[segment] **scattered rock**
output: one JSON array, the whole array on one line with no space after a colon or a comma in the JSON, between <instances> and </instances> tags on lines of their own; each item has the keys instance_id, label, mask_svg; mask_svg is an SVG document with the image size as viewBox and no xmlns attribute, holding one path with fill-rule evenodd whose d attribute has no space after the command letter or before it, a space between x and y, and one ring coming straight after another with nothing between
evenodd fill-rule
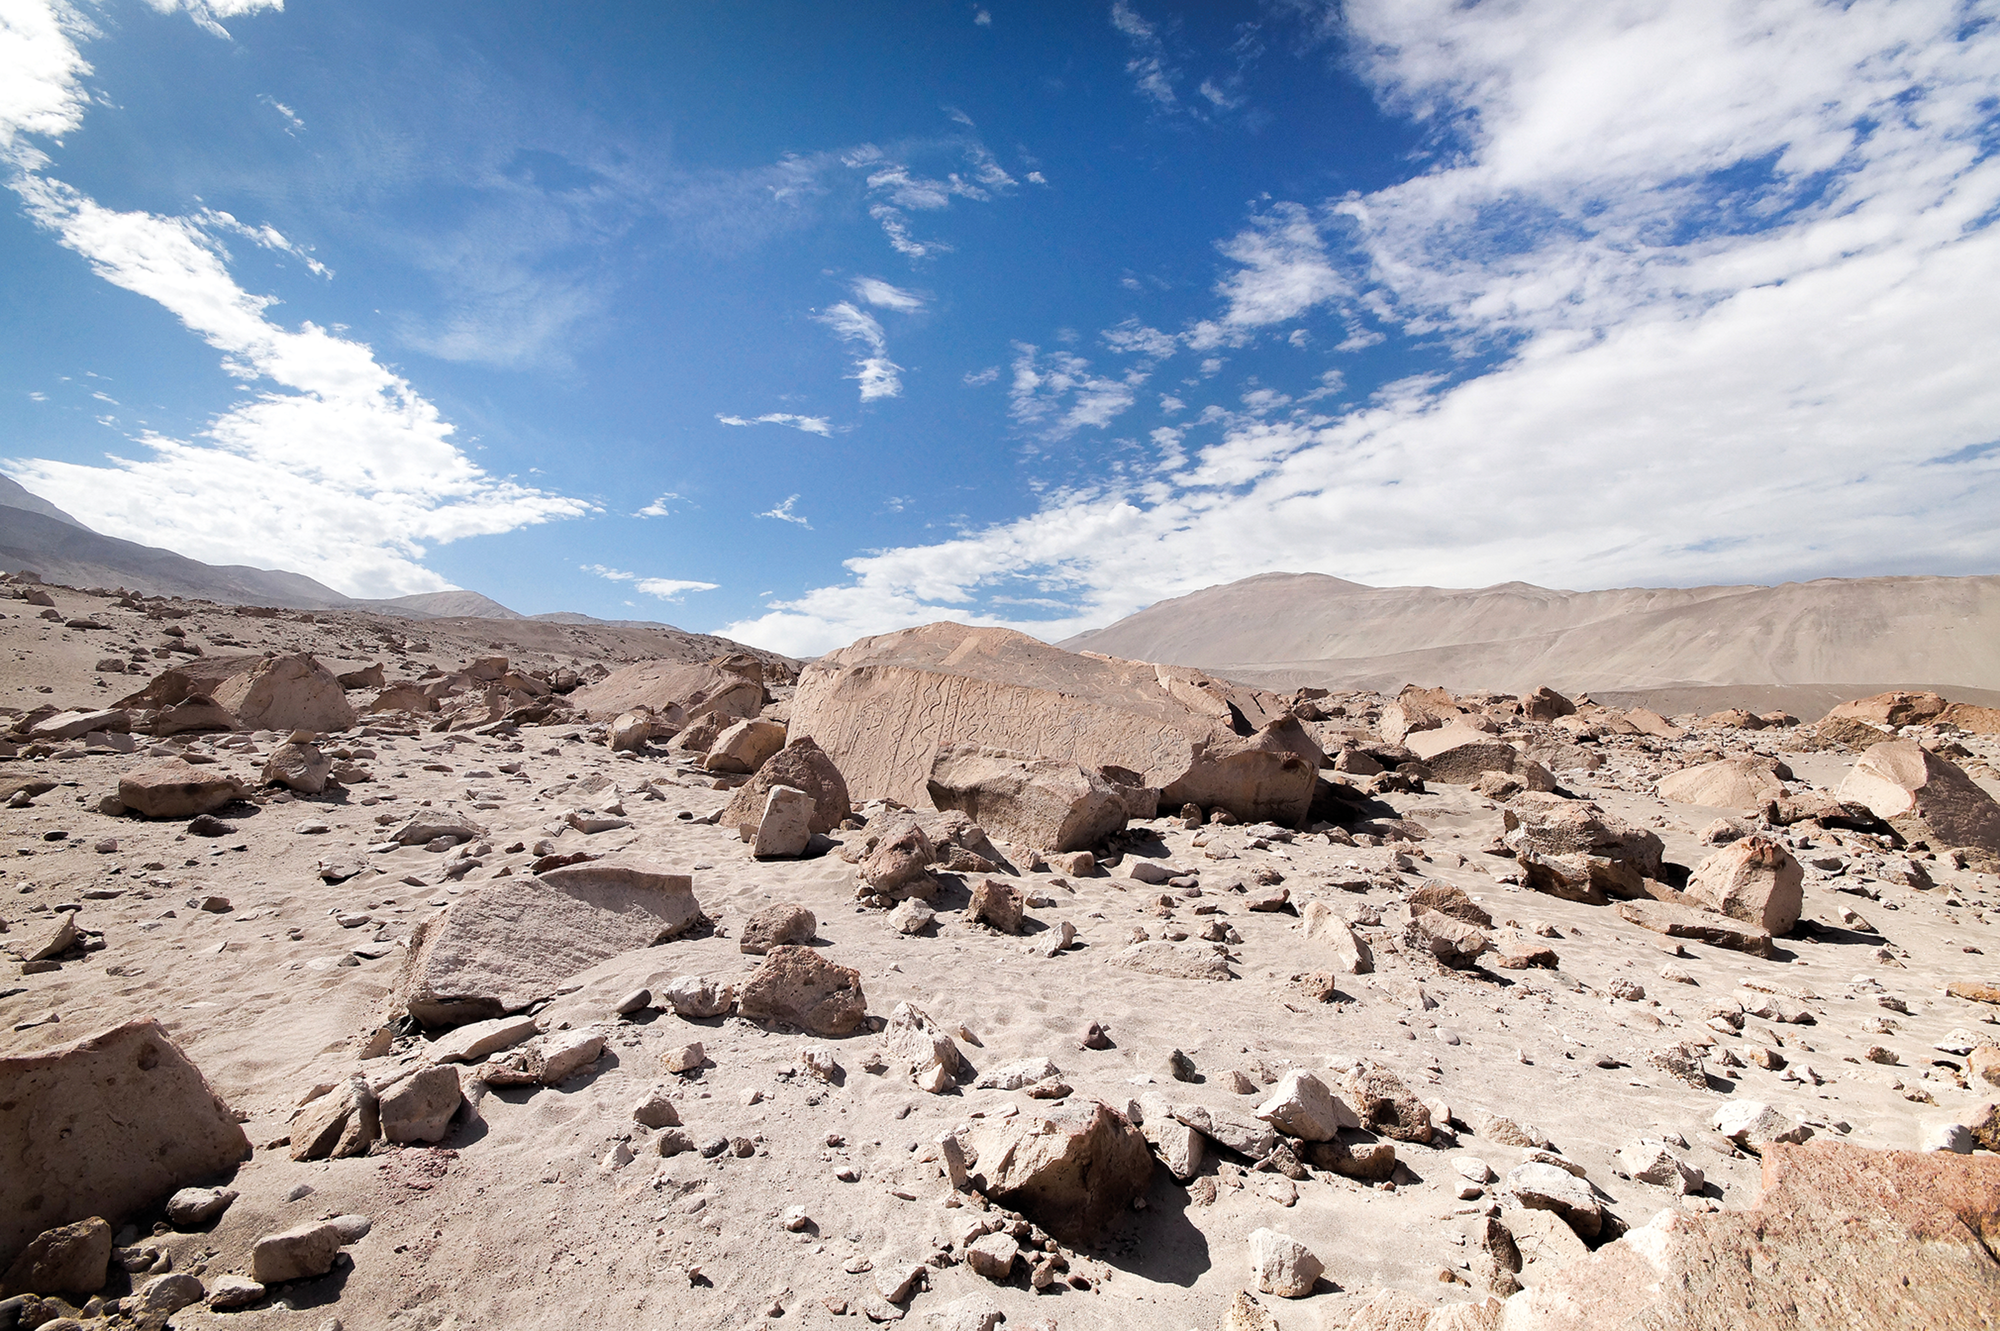
<instances>
[{"instance_id":1,"label":"scattered rock","mask_svg":"<svg viewBox=\"0 0 2000 1331\"><path fill-rule=\"evenodd\" d=\"M331 1223L314 1222L259 1238L253 1246L251 1257L252 1275L255 1280L267 1285L320 1276L331 1270L342 1244L341 1232Z\"/></svg>"},{"instance_id":2,"label":"scattered rock","mask_svg":"<svg viewBox=\"0 0 2000 1331\"><path fill-rule=\"evenodd\" d=\"M866 1015L866 1003L858 971L826 960L808 948L786 945L774 947L756 972L744 984L737 1002L740 1013L746 1018L784 1022L817 1036L848 1035L860 1026Z\"/></svg>"},{"instance_id":3,"label":"scattered rock","mask_svg":"<svg viewBox=\"0 0 2000 1331\"><path fill-rule=\"evenodd\" d=\"M1251 1265L1259 1291L1295 1299L1309 1295L1324 1268L1320 1260L1306 1247L1290 1237L1267 1228L1258 1228L1249 1237Z\"/></svg>"},{"instance_id":4,"label":"scattered rock","mask_svg":"<svg viewBox=\"0 0 2000 1331\"><path fill-rule=\"evenodd\" d=\"M1046 1117L1023 1115L1012 1121L974 1130L978 1164L973 1181L994 1202L1021 1212L1063 1242L1085 1242L1097 1236L1107 1222L1145 1194L1154 1160L1141 1133L1122 1115L1097 1100L1073 1101Z\"/></svg>"},{"instance_id":5,"label":"scattered rock","mask_svg":"<svg viewBox=\"0 0 2000 1331\"><path fill-rule=\"evenodd\" d=\"M1040 757L974 745L941 748L933 763L926 788L935 807L961 811L996 835L1016 844L1054 852L1085 851L1126 825L1127 804L1102 777L1072 761Z\"/></svg>"},{"instance_id":6,"label":"scattered rock","mask_svg":"<svg viewBox=\"0 0 2000 1331\"><path fill-rule=\"evenodd\" d=\"M105 1286L113 1244L112 1228L103 1218L95 1216L58 1226L39 1233L12 1261L0 1281L0 1297L27 1294L93 1294Z\"/></svg>"},{"instance_id":7,"label":"scattered rock","mask_svg":"<svg viewBox=\"0 0 2000 1331\"><path fill-rule=\"evenodd\" d=\"M779 903L761 909L743 924L739 937L739 950L745 954L762 955L781 945L803 945L811 942L816 933L817 921L812 911L797 903Z\"/></svg>"},{"instance_id":8,"label":"scattered rock","mask_svg":"<svg viewBox=\"0 0 2000 1331\"><path fill-rule=\"evenodd\" d=\"M1774 936L1786 935L1796 924L1803 906L1803 868L1782 845L1766 836L1752 835L1732 843L1704 860L1689 880L1685 893L1689 902L1754 925Z\"/></svg>"}]
</instances>

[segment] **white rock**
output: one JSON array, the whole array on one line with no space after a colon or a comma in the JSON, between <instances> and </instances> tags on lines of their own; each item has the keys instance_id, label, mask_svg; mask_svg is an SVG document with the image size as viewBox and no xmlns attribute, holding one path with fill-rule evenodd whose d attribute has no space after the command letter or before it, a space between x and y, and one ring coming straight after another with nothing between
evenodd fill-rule
<instances>
[{"instance_id":1,"label":"white rock","mask_svg":"<svg viewBox=\"0 0 2000 1331\"><path fill-rule=\"evenodd\" d=\"M1294 1068L1280 1079L1269 1098L1256 1111L1256 1117L1289 1137L1307 1141L1333 1140L1340 1128L1359 1128L1360 1122L1353 1110L1312 1073Z\"/></svg>"},{"instance_id":2,"label":"white rock","mask_svg":"<svg viewBox=\"0 0 2000 1331\"><path fill-rule=\"evenodd\" d=\"M1258 1228L1249 1237L1252 1269L1259 1291L1287 1298L1299 1298L1310 1294L1317 1279L1324 1269L1319 1259L1303 1245L1288 1236L1266 1228Z\"/></svg>"}]
</instances>

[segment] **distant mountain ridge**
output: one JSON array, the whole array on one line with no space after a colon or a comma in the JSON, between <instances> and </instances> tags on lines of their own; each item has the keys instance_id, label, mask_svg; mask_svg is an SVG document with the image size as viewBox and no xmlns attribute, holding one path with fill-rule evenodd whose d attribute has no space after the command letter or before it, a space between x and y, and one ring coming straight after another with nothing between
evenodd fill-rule
<instances>
[{"instance_id":1,"label":"distant mountain ridge","mask_svg":"<svg viewBox=\"0 0 2000 1331\"><path fill-rule=\"evenodd\" d=\"M675 627L651 621L606 621L568 611L527 617L476 591L457 589L382 599L350 598L303 574L238 565L211 565L170 551L100 534L6 476L0 475L0 568L10 572L32 570L47 580L73 586L119 587L149 595L165 595L230 604L264 605L306 610L371 610L415 619L462 618L553 621L558 623L656 629Z\"/></svg>"},{"instance_id":2,"label":"distant mountain ridge","mask_svg":"<svg viewBox=\"0 0 2000 1331\"><path fill-rule=\"evenodd\" d=\"M1571 691L1612 692L1750 686L1778 689L1856 684L2000 691L2000 577L1890 577L1744 586L1570 592L1511 583L1481 589L1375 588L1320 574L1270 573L1160 602L1109 626L1064 640L1064 648L1181 665L1268 686L1390 689L1411 681L1454 689L1528 690L1542 684Z\"/></svg>"}]
</instances>

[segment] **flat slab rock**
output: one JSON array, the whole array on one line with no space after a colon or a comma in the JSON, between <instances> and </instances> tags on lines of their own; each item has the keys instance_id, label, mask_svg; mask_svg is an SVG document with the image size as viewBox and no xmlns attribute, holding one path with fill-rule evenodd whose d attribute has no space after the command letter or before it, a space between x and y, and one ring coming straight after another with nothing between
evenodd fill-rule
<instances>
[{"instance_id":1,"label":"flat slab rock","mask_svg":"<svg viewBox=\"0 0 2000 1331\"><path fill-rule=\"evenodd\" d=\"M1208 944L1180 944L1157 940L1130 945L1113 957L1113 964L1151 974L1172 978L1211 981L1223 981L1235 978L1228 966L1226 957L1217 946Z\"/></svg>"},{"instance_id":2,"label":"flat slab rock","mask_svg":"<svg viewBox=\"0 0 2000 1331\"><path fill-rule=\"evenodd\" d=\"M514 1013L549 995L564 980L612 956L680 935L702 918L689 875L665 872L644 863L607 859L484 884L417 926L394 1002L426 1026L452 1026Z\"/></svg>"},{"instance_id":3,"label":"flat slab rock","mask_svg":"<svg viewBox=\"0 0 2000 1331\"><path fill-rule=\"evenodd\" d=\"M201 1074L157 1021L141 1018L56 1049L0 1059L0 1218L0 1270L43 1230L96 1215L118 1225L127 1215L162 1202L182 1186L210 1181L250 1155L249 1139Z\"/></svg>"}]
</instances>

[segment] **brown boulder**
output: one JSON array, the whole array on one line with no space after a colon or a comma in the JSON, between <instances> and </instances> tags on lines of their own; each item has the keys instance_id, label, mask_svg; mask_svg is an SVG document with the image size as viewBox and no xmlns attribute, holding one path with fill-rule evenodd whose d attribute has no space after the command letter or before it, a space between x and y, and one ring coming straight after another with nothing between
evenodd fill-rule
<instances>
[{"instance_id":1,"label":"brown boulder","mask_svg":"<svg viewBox=\"0 0 2000 1331\"><path fill-rule=\"evenodd\" d=\"M265 657L253 667L224 681L212 694L216 703L230 711L244 728L287 731L308 730L326 733L346 730L356 724L356 713L347 701L338 679L311 655L298 653Z\"/></svg>"},{"instance_id":2,"label":"brown boulder","mask_svg":"<svg viewBox=\"0 0 2000 1331\"><path fill-rule=\"evenodd\" d=\"M874 893L897 898L916 896L927 900L936 897L938 885L928 870L937 860L937 852L927 833L914 820L888 828L860 862L860 877Z\"/></svg>"},{"instance_id":3,"label":"brown boulder","mask_svg":"<svg viewBox=\"0 0 2000 1331\"><path fill-rule=\"evenodd\" d=\"M416 926L392 1002L425 1026L452 1026L518 1011L551 994L560 982L618 953L649 946L687 931L703 918L688 875L662 872L641 863L607 859L552 869L540 875L494 880L475 888Z\"/></svg>"},{"instance_id":4,"label":"brown boulder","mask_svg":"<svg viewBox=\"0 0 2000 1331\"><path fill-rule=\"evenodd\" d=\"M1655 786L1660 797L1669 801L1747 813L1755 812L1787 795L1774 760L1758 757L1740 757L1717 761L1673 772L1659 778Z\"/></svg>"},{"instance_id":5,"label":"brown boulder","mask_svg":"<svg viewBox=\"0 0 2000 1331\"><path fill-rule=\"evenodd\" d=\"M1540 721L1551 721L1563 716L1576 714L1577 709L1574 702L1546 686L1542 686L1533 693L1520 698L1522 714L1527 720Z\"/></svg>"},{"instance_id":6,"label":"brown boulder","mask_svg":"<svg viewBox=\"0 0 2000 1331\"><path fill-rule=\"evenodd\" d=\"M191 731L232 730L237 728L236 718L207 694L195 693L154 713L145 728L149 733L159 738Z\"/></svg>"},{"instance_id":7,"label":"brown boulder","mask_svg":"<svg viewBox=\"0 0 2000 1331\"><path fill-rule=\"evenodd\" d=\"M106 1283L112 1248L113 1229L103 1218L93 1216L70 1224L54 1227L37 1236L0 1276L0 1299L25 1294L55 1295L60 1294L87 1295L97 1293Z\"/></svg>"},{"instance_id":8,"label":"brown boulder","mask_svg":"<svg viewBox=\"0 0 2000 1331\"><path fill-rule=\"evenodd\" d=\"M1125 1117L1101 1102L1086 1099L1072 1102L1045 1118L1028 1115L991 1127L973 1137L978 1159L973 1182L987 1198L1029 1217L1062 1242L1079 1243L1094 1239L1111 1220L1127 1211L1148 1188L1154 1161L1143 1134Z\"/></svg>"},{"instance_id":9,"label":"brown boulder","mask_svg":"<svg viewBox=\"0 0 2000 1331\"><path fill-rule=\"evenodd\" d=\"M265 784L280 784L300 793L318 794L324 791L333 769L333 761L312 743L290 742L273 749L262 770L261 779Z\"/></svg>"},{"instance_id":10,"label":"brown boulder","mask_svg":"<svg viewBox=\"0 0 2000 1331\"><path fill-rule=\"evenodd\" d=\"M147 818L182 819L210 812L242 797L247 791L238 779L205 767L198 767L176 757L121 775L117 797L127 808Z\"/></svg>"},{"instance_id":11,"label":"brown boulder","mask_svg":"<svg viewBox=\"0 0 2000 1331\"><path fill-rule=\"evenodd\" d=\"M294 1160L305 1161L364 1155L381 1135L378 1099L363 1077L356 1076L304 1104L293 1114L290 1125L290 1154Z\"/></svg>"},{"instance_id":12,"label":"brown boulder","mask_svg":"<svg viewBox=\"0 0 2000 1331\"><path fill-rule=\"evenodd\" d=\"M1753 835L1728 845L1703 861L1690 879L1684 894L1689 902L1759 926L1775 936L1786 934L1796 925L1803 905L1803 868L1783 846L1763 835Z\"/></svg>"},{"instance_id":13,"label":"brown boulder","mask_svg":"<svg viewBox=\"0 0 2000 1331\"><path fill-rule=\"evenodd\" d=\"M1617 909L1622 918L1642 928L1671 937L1690 939L1762 957L1770 957L1774 951L1771 933L1760 926L1689 905L1651 899L1620 902Z\"/></svg>"},{"instance_id":14,"label":"brown boulder","mask_svg":"<svg viewBox=\"0 0 2000 1331\"><path fill-rule=\"evenodd\" d=\"M761 682L720 667L654 659L625 666L570 695L570 702L590 720L606 720L642 707L649 708L668 726L683 727L705 710L733 718L756 717L769 698Z\"/></svg>"},{"instance_id":15,"label":"brown boulder","mask_svg":"<svg viewBox=\"0 0 2000 1331\"><path fill-rule=\"evenodd\" d=\"M781 945L802 945L810 943L816 933L817 921L812 910L795 903L777 903L758 911L745 921L739 935L739 951L753 955L764 955Z\"/></svg>"},{"instance_id":16,"label":"brown boulder","mask_svg":"<svg viewBox=\"0 0 2000 1331\"><path fill-rule=\"evenodd\" d=\"M383 666L378 662L358 670L336 674L336 678L343 690L354 690L368 688L380 689L385 686L386 680Z\"/></svg>"},{"instance_id":17,"label":"brown boulder","mask_svg":"<svg viewBox=\"0 0 2000 1331\"><path fill-rule=\"evenodd\" d=\"M1310 809L1323 753L1297 720L1287 715L1277 718L1251 736L1220 736L1197 743L1188 772L1162 788L1159 801L1171 808L1193 803L1205 809L1223 807L1241 821L1270 821L1293 827L1304 821Z\"/></svg>"},{"instance_id":18,"label":"brown boulder","mask_svg":"<svg viewBox=\"0 0 2000 1331\"><path fill-rule=\"evenodd\" d=\"M1024 918L1025 898L1020 889L1009 883L988 877L973 887L965 914L968 921L983 922L1001 933L1018 934L1021 930Z\"/></svg>"},{"instance_id":19,"label":"brown boulder","mask_svg":"<svg viewBox=\"0 0 2000 1331\"><path fill-rule=\"evenodd\" d=\"M736 722L719 733L708 749L703 763L705 770L739 774L751 774L785 746L787 729L782 723L756 718L749 718Z\"/></svg>"},{"instance_id":20,"label":"brown boulder","mask_svg":"<svg viewBox=\"0 0 2000 1331\"><path fill-rule=\"evenodd\" d=\"M1056 852L1091 849L1127 824L1128 805L1104 778L1071 762L970 745L941 749L934 762L926 789L936 809L960 811L992 833L1021 846Z\"/></svg>"},{"instance_id":21,"label":"brown boulder","mask_svg":"<svg viewBox=\"0 0 2000 1331\"><path fill-rule=\"evenodd\" d=\"M1412 733L1403 742L1422 762L1431 779L1449 784L1470 785L1487 772L1513 773L1521 757L1513 747L1493 734L1462 723L1454 723L1438 728Z\"/></svg>"},{"instance_id":22,"label":"brown boulder","mask_svg":"<svg viewBox=\"0 0 2000 1331\"><path fill-rule=\"evenodd\" d=\"M2000 708L1961 703L1952 703L1936 719L1938 724L1948 724L1970 732L1989 735L2000 735Z\"/></svg>"},{"instance_id":23,"label":"brown boulder","mask_svg":"<svg viewBox=\"0 0 2000 1331\"><path fill-rule=\"evenodd\" d=\"M933 763L942 749L968 744L1073 761L1091 771L1117 766L1141 778L1134 786L1159 789L1190 772L1198 744L1266 724L1282 715L1282 699L1186 669L1065 651L1012 631L945 622L869 638L822 657L802 672L790 714L793 732L811 734L834 760L859 798L887 797L908 806L925 802ZM1263 815L1231 808L1240 819Z\"/></svg>"},{"instance_id":24,"label":"brown boulder","mask_svg":"<svg viewBox=\"0 0 2000 1331\"><path fill-rule=\"evenodd\" d=\"M1837 705L1828 712L1825 719L1859 721L1873 726L1895 728L1907 725L1920 725L1938 719L1950 705L1939 694L1928 692L1890 691L1865 698L1847 701Z\"/></svg>"},{"instance_id":25,"label":"brown boulder","mask_svg":"<svg viewBox=\"0 0 2000 1331\"><path fill-rule=\"evenodd\" d=\"M723 827L736 827L746 841L753 838L770 788L782 784L803 791L813 799L814 811L809 822L810 832L823 835L833 832L852 811L847 785L839 769L810 736L800 735L768 759L731 797L718 820Z\"/></svg>"},{"instance_id":26,"label":"brown boulder","mask_svg":"<svg viewBox=\"0 0 2000 1331\"><path fill-rule=\"evenodd\" d=\"M783 945L772 948L764 961L743 986L738 996L738 1011L744 1018L779 1021L819 1036L844 1036L858 1029L866 1018L866 1001L858 971L826 960L807 946Z\"/></svg>"},{"instance_id":27,"label":"brown boulder","mask_svg":"<svg viewBox=\"0 0 2000 1331\"><path fill-rule=\"evenodd\" d=\"M363 710L370 715L394 711L405 711L417 713L429 713L438 711L438 701L423 688L413 682L399 682L383 689Z\"/></svg>"},{"instance_id":28,"label":"brown boulder","mask_svg":"<svg viewBox=\"0 0 2000 1331\"><path fill-rule=\"evenodd\" d=\"M155 1020L139 1018L67 1046L0 1059L0 1199L0 1263L11 1264L31 1239L44 1230L97 1215L117 1224L127 1216L160 1203L178 1189L228 1171L251 1154L248 1138L200 1073Z\"/></svg>"},{"instance_id":29,"label":"brown boulder","mask_svg":"<svg viewBox=\"0 0 2000 1331\"><path fill-rule=\"evenodd\" d=\"M1668 1207L1647 1225L1546 1277L1506 1302L1503 1320L1509 1331L1631 1331L1663 1327L1755 1331L1835 1326L1901 1329L1992 1326L2000 1303L2000 1264L1992 1256L2000 1234L2000 1158L1954 1154L1874 1151L1842 1142L1770 1146L1763 1153L1761 1193L1754 1207L1698 1213Z\"/></svg>"},{"instance_id":30,"label":"brown boulder","mask_svg":"<svg viewBox=\"0 0 2000 1331\"><path fill-rule=\"evenodd\" d=\"M1503 811L1503 843L1519 857L1529 852L1543 857L1583 856L1590 881L1599 892L1628 897L1644 895L1644 880L1659 877L1665 849L1655 833L1626 823L1588 801L1566 800L1554 794L1530 792L1521 795Z\"/></svg>"},{"instance_id":31,"label":"brown boulder","mask_svg":"<svg viewBox=\"0 0 2000 1331\"><path fill-rule=\"evenodd\" d=\"M1950 760L1905 739L1874 744L1858 759L1836 792L1839 799L1864 805L1909 840L1925 842L1935 849L1970 847L2000 855L2000 805Z\"/></svg>"}]
</instances>

